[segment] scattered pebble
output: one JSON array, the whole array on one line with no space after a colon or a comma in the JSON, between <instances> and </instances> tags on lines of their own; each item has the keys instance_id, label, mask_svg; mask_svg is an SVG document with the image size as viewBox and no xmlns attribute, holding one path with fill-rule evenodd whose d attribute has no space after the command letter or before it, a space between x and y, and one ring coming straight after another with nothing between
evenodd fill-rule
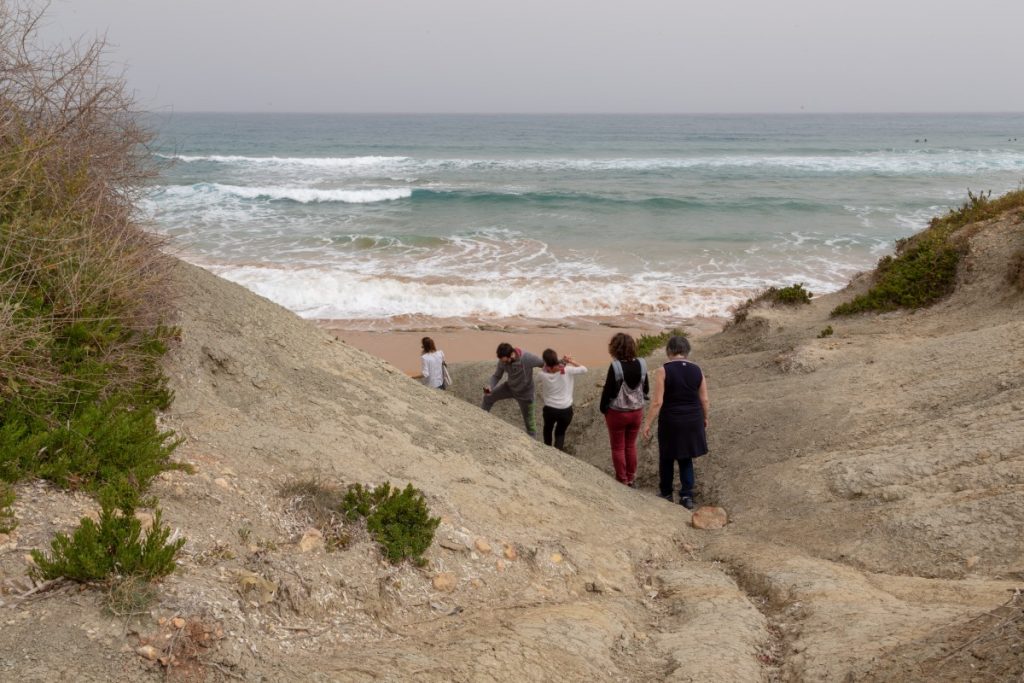
<instances>
[{"instance_id":1,"label":"scattered pebble","mask_svg":"<svg viewBox=\"0 0 1024 683\"><path fill-rule=\"evenodd\" d=\"M432 583L435 589L446 592L450 592L455 589L457 582L457 578L453 572L444 572L437 575L433 578Z\"/></svg>"},{"instance_id":2,"label":"scattered pebble","mask_svg":"<svg viewBox=\"0 0 1024 683\"><path fill-rule=\"evenodd\" d=\"M324 547L323 534L317 528L308 528L303 534L298 544L299 550L304 553Z\"/></svg>"},{"instance_id":3,"label":"scattered pebble","mask_svg":"<svg viewBox=\"0 0 1024 683\"><path fill-rule=\"evenodd\" d=\"M711 530L724 528L728 522L727 514L725 508L710 506L702 506L693 513L691 521L693 527L706 530Z\"/></svg>"},{"instance_id":4,"label":"scattered pebble","mask_svg":"<svg viewBox=\"0 0 1024 683\"><path fill-rule=\"evenodd\" d=\"M136 653L148 660L155 661L159 658L159 651L151 645L144 645L136 648Z\"/></svg>"}]
</instances>

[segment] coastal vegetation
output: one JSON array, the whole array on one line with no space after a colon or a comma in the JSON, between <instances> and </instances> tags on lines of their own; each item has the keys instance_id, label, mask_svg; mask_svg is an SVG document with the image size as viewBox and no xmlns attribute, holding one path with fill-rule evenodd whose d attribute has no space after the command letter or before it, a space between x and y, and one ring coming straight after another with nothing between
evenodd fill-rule
<instances>
[{"instance_id":1,"label":"coastal vegetation","mask_svg":"<svg viewBox=\"0 0 1024 683\"><path fill-rule=\"evenodd\" d=\"M17 521L12 510L12 506L15 499L14 491L6 482L0 481L0 533L8 533L14 529L17 525Z\"/></svg>"},{"instance_id":2,"label":"coastal vegetation","mask_svg":"<svg viewBox=\"0 0 1024 683\"><path fill-rule=\"evenodd\" d=\"M872 286L867 292L833 309L832 316L838 316L866 312L882 312L900 309L916 309L929 306L950 294L954 289L958 267L968 248L968 235L959 233L961 229L970 224L975 225L1024 206L1024 188L992 199L991 192L975 194L968 190L968 200L960 207L950 210L946 215L933 218L926 229L908 238L896 241L896 255L883 257L877 265ZM1010 279L1014 277L1011 267Z\"/></svg>"},{"instance_id":3,"label":"coastal vegetation","mask_svg":"<svg viewBox=\"0 0 1024 683\"><path fill-rule=\"evenodd\" d=\"M43 579L66 578L82 582L99 581L112 577L129 577L153 580L171 573L175 567L174 557L186 541L182 538L169 542L170 529L162 525L159 510L155 512L152 528L142 537L142 523L136 516L125 511L104 508L98 523L84 517L71 536L58 532L52 543L52 552L49 556L38 550L30 552L35 563L34 574Z\"/></svg>"},{"instance_id":4,"label":"coastal vegetation","mask_svg":"<svg viewBox=\"0 0 1024 683\"><path fill-rule=\"evenodd\" d=\"M381 546L385 556L391 563L396 564L407 558L419 567L427 563L422 555L430 546L440 519L431 516L422 493L410 484L401 490L392 487L386 482L371 490L359 484L350 486L342 502L341 508L349 520L365 519L368 531Z\"/></svg>"},{"instance_id":5,"label":"coastal vegetation","mask_svg":"<svg viewBox=\"0 0 1024 683\"><path fill-rule=\"evenodd\" d=\"M668 341L673 336L677 336L688 337L687 332L677 328L671 330L667 330L661 333L654 335L641 335L637 340L637 353L639 357L646 357L657 350L664 348Z\"/></svg>"},{"instance_id":6,"label":"coastal vegetation","mask_svg":"<svg viewBox=\"0 0 1024 683\"><path fill-rule=\"evenodd\" d=\"M0 3L0 220L0 480L11 482L40 477L63 489L87 491L100 499L102 510L99 526L85 518L72 537L60 535L53 540L53 557L38 556L40 575L87 580L108 573L160 576L170 570L180 542L164 545L168 531L156 522L144 541L140 540L133 510L155 502L146 493L153 478L165 470L184 468L170 459L178 442L171 432L159 429L155 415L173 399L159 361L178 332L166 324L171 317L169 275L171 259L160 251L160 242L137 223L136 202L153 169L147 147L151 135L141 125L123 80L106 74L102 41L51 48L40 45L35 33L41 14Z\"/></svg>"},{"instance_id":7,"label":"coastal vegetation","mask_svg":"<svg viewBox=\"0 0 1024 683\"><path fill-rule=\"evenodd\" d=\"M730 325L738 325L745 321L751 309L757 305L763 303L785 305L789 306L807 304L811 302L812 293L805 288L803 283L799 283L780 288L770 287L760 291L753 297L738 305L733 310L733 318Z\"/></svg>"},{"instance_id":8,"label":"coastal vegetation","mask_svg":"<svg viewBox=\"0 0 1024 683\"><path fill-rule=\"evenodd\" d=\"M394 488L387 482L373 488L354 483L343 491L339 488L311 478L288 483L280 492L293 500L292 507L304 513L313 525L323 536L325 549L329 551L347 547L352 538L345 525L365 522L366 530L380 545L383 554L393 565L407 559L419 566L426 564L422 554L430 547L440 519L432 516L422 493L410 484L403 489Z\"/></svg>"}]
</instances>

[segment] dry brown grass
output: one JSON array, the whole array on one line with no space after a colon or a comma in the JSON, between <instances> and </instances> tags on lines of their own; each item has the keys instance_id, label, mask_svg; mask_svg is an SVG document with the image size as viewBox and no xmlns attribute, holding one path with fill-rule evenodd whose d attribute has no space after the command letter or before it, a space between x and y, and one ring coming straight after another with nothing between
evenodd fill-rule
<instances>
[{"instance_id":1,"label":"dry brown grass","mask_svg":"<svg viewBox=\"0 0 1024 683\"><path fill-rule=\"evenodd\" d=\"M282 487L281 495L289 500L286 507L302 518L308 524L322 532L326 550L331 551L347 547L351 541L351 535L345 524L345 517L341 510L345 492L337 487L323 482L316 478L310 478L289 482Z\"/></svg>"},{"instance_id":2,"label":"dry brown grass","mask_svg":"<svg viewBox=\"0 0 1024 683\"><path fill-rule=\"evenodd\" d=\"M19 387L48 387L60 382L61 368L54 366L48 344L52 335L79 322L96 325L113 318L130 332L150 331L167 318L169 259L161 253L158 240L138 227L135 203L145 183L155 172L147 146L152 136L138 124L138 113L122 78L110 75L103 61L104 41L42 47L36 32L42 12L0 1L0 396L16 393ZM147 356L129 344L106 343L94 349L99 359L121 369L112 379L111 391L137 381L146 373Z\"/></svg>"}]
</instances>

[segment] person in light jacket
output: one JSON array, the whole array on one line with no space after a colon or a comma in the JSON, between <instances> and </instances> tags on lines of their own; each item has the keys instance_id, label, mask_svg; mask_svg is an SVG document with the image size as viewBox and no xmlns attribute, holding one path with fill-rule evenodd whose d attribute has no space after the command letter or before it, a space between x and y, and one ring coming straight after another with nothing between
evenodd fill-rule
<instances>
[{"instance_id":1,"label":"person in light jacket","mask_svg":"<svg viewBox=\"0 0 1024 683\"><path fill-rule=\"evenodd\" d=\"M421 380L423 384L429 387L441 389L447 389L444 385L444 367L445 357L443 351L438 350L434 341L429 337L423 337L421 341L422 350L421 363Z\"/></svg>"},{"instance_id":2,"label":"person in light jacket","mask_svg":"<svg viewBox=\"0 0 1024 683\"><path fill-rule=\"evenodd\" d=\"M543 439L545 444L565 452L564 439L566 431L573 418L573 397L575 376L587 372L587 368L575 362L573 358L567 355L561 360L553 349L546 349L542 354L544 366L538 375L543 405L542 411L543 419Z\"/></svg>"}]
</instances>

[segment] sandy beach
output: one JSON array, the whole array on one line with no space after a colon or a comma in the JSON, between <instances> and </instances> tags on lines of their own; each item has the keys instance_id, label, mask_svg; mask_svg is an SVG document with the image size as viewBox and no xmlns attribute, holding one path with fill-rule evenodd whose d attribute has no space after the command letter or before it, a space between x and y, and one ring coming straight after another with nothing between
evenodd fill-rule
<instances>
[{"instance_id":1,"label":"sandy beach","mask_svg":"<svg viewBox=\"0 0 1024 683\"><path fill-rule=\"evenodd\" d=\"M346 320L320 321L320 325L341 340L355 347L390 363L411 376L420 373L420 341L423 336L430 336L451 364L494 359L495 349L500 342L508 342L519 348L539 355L547 348L553 348L561 355L572 355L580 364L596 366L608 363L607 343L616 332L625 332L637 337L646 334L656 334L658 330L649 328L612 326L601 324L570 327L542 326L510 326L505 329L465 329L373 331L345 329ZM705 336L721 330L725 320L718 318L696 318L684 321L678 326L693 337Z\"/></svg>"}]
</instances>

